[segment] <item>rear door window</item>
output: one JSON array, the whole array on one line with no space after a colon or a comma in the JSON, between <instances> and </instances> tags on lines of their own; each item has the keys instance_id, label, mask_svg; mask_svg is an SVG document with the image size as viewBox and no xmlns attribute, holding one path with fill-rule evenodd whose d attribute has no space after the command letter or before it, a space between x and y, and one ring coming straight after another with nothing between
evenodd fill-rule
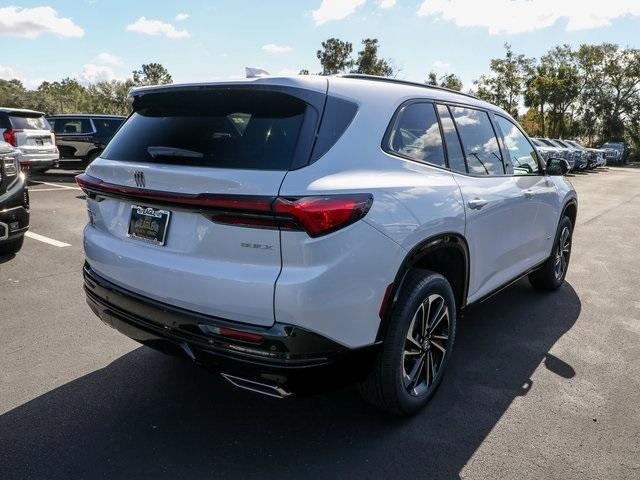
<instances>
[{"instance_id":1,"label":"rear door window","mask_svg":"<svg viewBox=\"0 0 640 480\"><path fill-rule=\"evenodd\" d=\"M505 172L499 145L488 114L484 111L463 107L451 107L451 112L461 138L466 157L466 162L470 173L478 175L503 175Z\"/></svg>"},{"instance_id":2,"label":"rear door window","mask_svg":"<svg viewBox=\"0 0 640 480\"><path fill-rule=\"evenodd\" d=\"M125 120L115 119L108 119L94 118L93 121L97 131L101 136L105 137L109 137L113 136L118 128L123 122Z\"/></svg>"},{"instance_id":3,"label":"rear door window","mask_svg":"<svg viewBox=\"0 0 640 480\"><path fill-rule=\"evenodd\" d=\"M57 134L64 134L73 135L93 133L93 127L90 120L86 118L56 118L54 126L54 132Z\"/></svg>"},{"instance_id":4,"label":"rear door window","mask_svg":"<svg viewBox=\"0 0 640 480\"><path fill-rule=\"evenodd\" d=\"M101 156L113 160L179 164L220 168L277 170L287 170L291 165L305 117L312 114L307 103L295 97L279 92L259 90L248 90L215 89L203 91L164 92L140 96L134 103L134 112L118 131ZM306 138L310 152L312 140Z\"/></svg>"},{"instance_id":5,"label":"rear door window","mask_svg":"<svg viewBox=\"0 0 640 480\"><path fill-rule=\"evenodd\" d=\"M441 133L433 103L414 103L406 106L399 113L390 135L388 148L392 151L408 158L444 167L445 159Z\"/></svg>"},{"instance_id":6,"label":"rear door window","mask_svg":"<svg viewBox=\"0 0 640 480\"><path fill-rule=\"evenodd\" d=\"M44 116L35 116L13 115L9 115L9 119L12 129L33 130L50 130L51 128Z\"/></svg>"}]
</instances>

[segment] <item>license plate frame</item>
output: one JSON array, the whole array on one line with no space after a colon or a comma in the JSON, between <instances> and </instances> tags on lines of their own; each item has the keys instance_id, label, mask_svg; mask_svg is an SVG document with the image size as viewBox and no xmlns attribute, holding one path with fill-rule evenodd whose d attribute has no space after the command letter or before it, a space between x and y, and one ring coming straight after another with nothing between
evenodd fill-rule
<instances>
[{"instance_id":1,"label":"license plate frame","mask_svg":"<svg viewBox=\"0 0 640 480\"><path fill-rule=\"evenodd\" d=\"M171 215L171 211L157 208L133 204L131 208L128 227L127 236L136 240L151 244L158 246L165 246Z\"/></svg>"}]
</instances>

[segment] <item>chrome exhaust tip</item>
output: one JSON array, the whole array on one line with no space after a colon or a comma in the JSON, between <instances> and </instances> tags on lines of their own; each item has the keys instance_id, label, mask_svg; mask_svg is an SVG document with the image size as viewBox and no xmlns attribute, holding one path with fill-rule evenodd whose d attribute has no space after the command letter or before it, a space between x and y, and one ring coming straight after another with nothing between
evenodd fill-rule
<instances>
[{"instance_id":1,"label":"chrome exhaust tip","mask_svg":"<svg viewBox=\"0 0 640 480\"><path fill-rule=\"evenodd\" d=\"M281 399L290 396L292 393L277 385L264 383L239 377L225 373L221 373L222 377L236 387L246 390L272 397Z\"/></svg>"}]
</instances>

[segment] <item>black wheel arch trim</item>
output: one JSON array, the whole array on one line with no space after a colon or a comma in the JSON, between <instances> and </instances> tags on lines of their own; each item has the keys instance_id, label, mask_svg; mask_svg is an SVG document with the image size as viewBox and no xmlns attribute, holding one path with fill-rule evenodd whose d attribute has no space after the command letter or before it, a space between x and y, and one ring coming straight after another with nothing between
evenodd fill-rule
<instances>
[{"instance_id":1,"label":"black wheel arch trim","mask_svg":"<svg viewBox=\"0 0 640 480\"><path fill-rule=\"evenodd\" d=\"M470 260L469 249L466 240L461 234L454 232L448 232L435 235L424 240L415 246L408 252L400 266L392 284L390 293L386 295L385 302L381 308L382 316L376 337L376 342L383 341L393 309L401 291L409 271L426 255L439 249L452 247L458 249L463 255L465 267L464 278L464 284L462 288L462 295L460 309L465 308L468 292L470 265Z\"/></svg>"}]
</instances>

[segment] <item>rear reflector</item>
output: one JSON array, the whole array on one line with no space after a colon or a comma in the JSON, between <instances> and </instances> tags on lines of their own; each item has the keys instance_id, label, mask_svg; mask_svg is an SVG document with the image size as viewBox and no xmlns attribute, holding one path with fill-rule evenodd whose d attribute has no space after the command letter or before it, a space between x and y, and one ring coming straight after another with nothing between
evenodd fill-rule
<instances>
[{"instance_id":1,"label":"rear reflector","mask_svg":"<svg viewBox=\"0 0 640 480\"><path fill-rule=\"evenodd\" d=\"M111 184L86 174L76 176L76 183L88 194L122 197L206 210L205 212L214 222L256 228L279 228L285 230L303 230L313 237L324 235L345 227L364 217L372 206L373 198L372 194L345 194L292 198L261 196L199 194L187 194L157 191L140 188Z\"/></svg>"}]
</instances>

